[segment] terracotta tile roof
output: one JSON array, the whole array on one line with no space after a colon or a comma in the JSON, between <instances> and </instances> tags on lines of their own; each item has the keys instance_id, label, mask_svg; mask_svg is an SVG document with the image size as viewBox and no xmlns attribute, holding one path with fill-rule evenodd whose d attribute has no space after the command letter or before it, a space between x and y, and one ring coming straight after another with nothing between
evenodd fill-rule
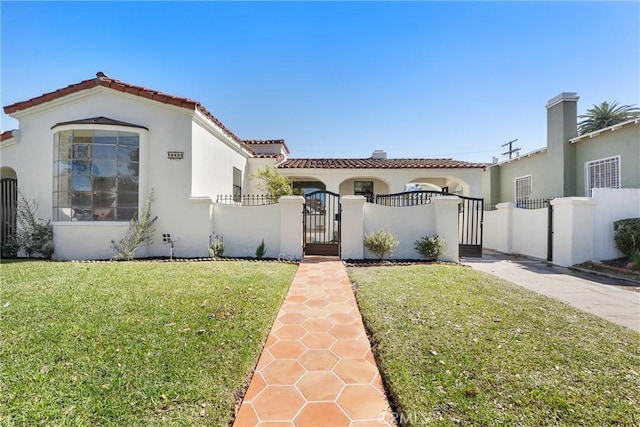
<instances>
[{"instance_id":1,"label":"terracotta tile roof","mask_svg":"<svg viewBox=\"0 0 640 427\"><path fill-rule=\"evenodd\" d=\"M12 130L8 130L10 131L5 131L0 134L0 142L10 139L14 136Z\"/></svg>"},{"instance_id":2,"label":"terracotta tile roof","mask_svg":"<svg viewBox=\"0 0 640 427\"><path fill-rule=\"evenodd\" d=\"M88 124L113 125L127 127L140 128L148 130L149 129L143 126L121 121L112 119L105 117L101 116L97 117L77 120L58 123L51 127L51 130L59 126L67 125Z\"/></svg>"},{"instance_id":3,"label":"terracotta tile roof","mask_svg":"<svg viewBox=\"0 0 640 427\"><path fill-rule=\"evenodd\" d=\"M246 147L245 143L208 111L200 102L186 98L169 95L159 91L135 85L110 78L102 72L98 72L94 78L70 85L64 88L35 97L28 100L15 103L4 107L4 112L9 115L16 112L37 106L53 100L85 90L100 86L121 92L130 94L153 100L162 103L192 110L198 110L213 122L228 136L245 149Z\"/></svg>"},{"instance_id":4,"label":"terracotta tile roof","mask_svg":"<svg viewBox=\"0 0 640 427\"><path fill-rule=\"evenodd\" d=\"M278 165L277 168L289 168L334 169L421 169L427 168L434 169L467 168L484 168L488 165L484 163L474 163L450 159L431 159L425 158L403 159L382 159L364 158L360 159L354 158L350 159L346 158L340 159L336 158L330 159L310 159L289 159Z\"/></svg>"},{"instance_id":5,"label":"terracotta tile roof","mask_svg":"<svg viewBox=\"0 0 640 427\"><path fill-rule=\"evenodd\" d=\"M280 144L283 145L287 153L291 153L287 145L286 144L284 139L276 139L260 140L254 139L252 140L243 140L244 143L250 145L276 145Z\"/></svg>"}]
</instances>

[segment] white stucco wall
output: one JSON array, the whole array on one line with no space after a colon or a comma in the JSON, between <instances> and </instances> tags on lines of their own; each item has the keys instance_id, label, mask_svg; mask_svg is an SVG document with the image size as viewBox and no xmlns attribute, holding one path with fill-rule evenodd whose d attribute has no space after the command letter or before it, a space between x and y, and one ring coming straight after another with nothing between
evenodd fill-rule
<instances>
[{"instance_id":1,"label":"white stucco wall","mask_svg":"<svg viewBox=\"0 0 640 427\"><path fill-rule=\"evenodd\" d=\"M233 194L233 167L239 169L244 176L249 154L227 138L217 133L205 120L203 115L197 111L196 118L192 125L193 152L192 156L191 185L191 196L208 196L214 200L218 194L227 196ZM245 182L241 187L245 188Z\"/></svg>"},{"instance_id":2,"label":"white stucco wall","mask_svg":"<svg viewBox=\"0 0 640 427\"><path fill-rule=\"evenodd\" d=\"M414 250L414 242L421 237L428 235L432 235L437 233L436 225L435 210L434 205L430 204L410 207L390 207L366 203L364 206L364 235L383 229L393 232L396 236L399 242L398 247L392 257L399 259L419 259L420 255ZM365 249L364 254L365 258L371 259L376 257Z\"/></svg>"},{"instance_id":3,"label":"white stucco wall","mask_svg":"<svg viewBox=\"0 0 640 427\"><path fill-rule=\"evenodd\" d=\"M559 198L550 201L554 209L553 263L562 266L569 266L594 259L595 251L595 201L589 198L573 197Z\"/></svg>"},{"instance_id":4,"label":"white stucco wall","mask_svg":"<svg viewBox=\"0 0 640 427\"><path fill-rule=\"evenodd\" d=\"M546 259L547 255L548 214L548 208L536 209L531 209L513 208L513 252L537 258Z\"/></svg>"},{"instance_id":5,"label":"white stucco wall","mask_svg":"<svg viewBox=\"0 0 640 427\"><path fill-rule=\"evenodd\" d=\"M622 253L615 247L613 223L618 220L628 218L636 218L640 217L640 189L605 189L597 188L593 190L593 199L596 203L595 218L595 258L599 260L607 260L621 257Z\"/></svg>"},{"instance_id":6,"label":"white stucco wall","mask_svg":"<svg viewBox=\"0 0 640 427\"><path fill-rule=\"evenodd\" d=\"M49 220L52 214L53 138L55 132L69 128L87 128L140 132L139 205L141 209L149 193L154 190L156 200L152 208L153 214L158 216L154 241L147 251L148 256L168 256L168 247L161 242L161 233L170 233L175 241L175 256L183 257L206 256L211 222L211 201L205 196L231 193L233 165L244 171L243 154L218 140L200 124L193 124L194 111L101 87L96 87L13 114L20 124L18 143L1 149L1 165L10 167L16 171L19 188L27 198L36 200L39 205L39 216ZM61 240L56 242L56 259L102 258L109 249L111 239L123 235L128 223L114 222L107 224L86 223L77 228L55 223L54 228ZM143 126L149 131L126 127L72 125L50 129L58 123L100 116ZM167 151L181 151L184 155L182 160L167 159Z\"/></svg>"},{"instance_id":7,"label":"white stucco wall","mask_svg":"<svg viewBox=\"0 0 640 427\"><path fill-rule=\"evenodd\" d=\"M215 233L224 235L225 248L223 256L237 257L254 256L257 246L264 240L267 252L265 257L277 257L280 251L281 241L281 204L276 204L260 206L242 206L214 204L213 209L214 214L212 227Z\"/></svg>"}]
</instances>

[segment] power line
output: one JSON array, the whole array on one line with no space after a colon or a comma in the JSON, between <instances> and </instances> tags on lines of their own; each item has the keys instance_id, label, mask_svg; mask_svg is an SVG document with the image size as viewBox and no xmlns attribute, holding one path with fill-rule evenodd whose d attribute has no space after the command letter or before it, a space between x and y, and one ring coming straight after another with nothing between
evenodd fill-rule
<instances>
[{"instance_id":1,"label":"power line","mask_svg":"<svg viewBox=\"0 0 640 427\"><path fill-rule=\"evenodd\" d=\"M506 143L501 145L501 147L509 146L508 150L501 154L503 156L507 156L508 154L509 159L512 159L513 152L518 154L521 149L520 147L514 148L513 147L513 143L519 140L517 138Z\"/></svg>"}]
</instances>

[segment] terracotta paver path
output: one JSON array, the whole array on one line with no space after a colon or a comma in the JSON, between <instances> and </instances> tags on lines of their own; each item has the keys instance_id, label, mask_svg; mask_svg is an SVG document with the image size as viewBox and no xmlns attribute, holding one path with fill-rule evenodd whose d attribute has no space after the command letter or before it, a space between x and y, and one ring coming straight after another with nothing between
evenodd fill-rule
<instances>
[{"instance_id":1,"label":"terracotta paver path","mask_svg":"<svg viewBox=\"0 0 640 427\"><path fill-rule=\"evenodd\" d=\"M388 426L395 425L356 302L343 263L335 258L307 257L300 265L268 338L233 427L258 426Z\"/></svg>"}]
</instances>

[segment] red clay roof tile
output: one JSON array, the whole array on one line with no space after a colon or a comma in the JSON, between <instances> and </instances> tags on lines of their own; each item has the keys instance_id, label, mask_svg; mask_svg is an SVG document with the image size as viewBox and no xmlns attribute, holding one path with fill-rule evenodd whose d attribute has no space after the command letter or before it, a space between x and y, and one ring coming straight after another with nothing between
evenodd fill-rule
<instances>
[{"instance_id":1,"label":"red clay roof tile","mask_svg":"<svg viewBox=\"0 0 640 427\"><path fill-rule=\"evenodd\" d=\"M308 159L288 159L277 166L278 168L315 169L409 169L420 169L429 168L433 169L466 168L484 168L488 165L484 163L474 163L449 159L430 159L426 158L400 159L346 158L338 159L340 158Z\"/></svg>"},{"instance_id":2,"label":"red clay roof tile","mask_svg":"<svg viewBox=\"0 0 640 427\"><path fill-rule=\"evenodd\" d=\"M116 80L108 77L102 72L97 72L96 78L88 79L25 101L21 101L4 107L4 112L9 115L13 113L33 107L68 95L99 86L131 94L153 100L159 102L193 110L197 109L217 125L229 137L233 140L241 147L250 152L246 144L229 129L225 126L202 105L197 101L187 98L168 95L158 91Z\"/></svg>"},{"instance_id":3,"label":"red clay roof tile","mask_svg":"<svg viewBox=\"0 0 640 427\"><path fill-rule=\"evenodd\" d=\"M10 131L5 131L0 134L0 142L10 139L14 136L12 130L8 130Z\"/></svg>"}]
</instances>

